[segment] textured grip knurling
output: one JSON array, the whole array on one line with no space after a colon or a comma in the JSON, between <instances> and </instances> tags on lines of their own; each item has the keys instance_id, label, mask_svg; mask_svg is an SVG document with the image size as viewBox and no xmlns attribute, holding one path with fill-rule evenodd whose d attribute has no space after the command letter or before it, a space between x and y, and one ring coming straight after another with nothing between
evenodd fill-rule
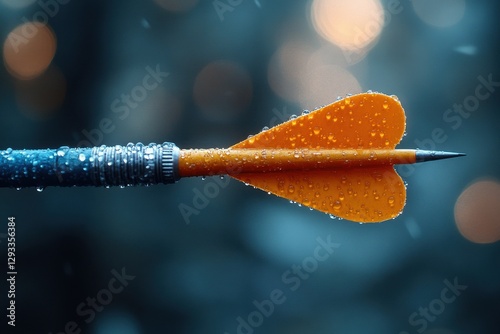
<instances>
[{"instance_id":1,"label":"textured grip knurling","mask_svg":"<svg viewBox=\"0 0 500 334\"><path fill-rule=\"evenodd\" d=\"M36 187L57 186L126 186L162 184L174 183L179 179L178 170L178 164L179 148L172 143L166 142L162 144L152 143L148 145L130 143L125 146L102 146L90 148L77 148L61 147L57 149L35 150L16 150L8 149L0 152L0 187Z\"/></svg>"}]
</instances>

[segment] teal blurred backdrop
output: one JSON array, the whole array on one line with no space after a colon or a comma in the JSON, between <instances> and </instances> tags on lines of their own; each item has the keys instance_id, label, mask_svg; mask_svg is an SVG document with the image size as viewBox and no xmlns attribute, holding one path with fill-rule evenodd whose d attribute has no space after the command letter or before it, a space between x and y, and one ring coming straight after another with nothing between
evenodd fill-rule
<instances>
[{"instance_id":1,"label":"teal blurred backdrop","mask_svg":"<svg viewBox=\"0 0 500 334\"><path fill-rule=\"evenodd\" d=\"M399 218L378 224L359 224L336 219L253 189L229 178L185 179L174 185L120 189L74 188L21 189L0 189L0 268L7 267L7 217L16 217L16 327L7 326L7 268L0 282L1 333L90 333L94 334L199 333L338 333L455 334L500 332L500 201L500 128L499 7L496 1L444 0L316 0L312 1L226 0L156 0L138 1L0 0L0 32L3 59L0 65L0 149L44 148L172 141L182 148L228 147L254 133L335 100L339 96L372 90L399 96L407 115L407 132L398 148L419 148L466 152L468 157L397 168L407 183L407 205ZM186 206L193 208L188 215L180 209Z\"/></svg>"}]
</instances>

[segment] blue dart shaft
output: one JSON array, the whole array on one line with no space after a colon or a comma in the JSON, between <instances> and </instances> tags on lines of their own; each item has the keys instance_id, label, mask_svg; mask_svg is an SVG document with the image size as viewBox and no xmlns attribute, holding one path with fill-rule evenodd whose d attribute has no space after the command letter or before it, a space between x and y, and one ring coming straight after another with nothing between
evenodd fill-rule
<instances>
[{"instance_id":1,"label":"blue dart shaft","mask_svg":"<svg viewBox=\"0 0 500 334\"><path fill-rule=\"evenodd\" d=\"M103 146L88 148L70 148L65 146L57 149L23 150L8 149L0 152L0 187L13 187L17 188L32 187L61 186L65 187L76 186L130 186L174 183L179 179L177 167L179 149L172 143L166 142L162 144L152 143L148 145L130 143L125 146Z\"/></svg>"}]
</instances>

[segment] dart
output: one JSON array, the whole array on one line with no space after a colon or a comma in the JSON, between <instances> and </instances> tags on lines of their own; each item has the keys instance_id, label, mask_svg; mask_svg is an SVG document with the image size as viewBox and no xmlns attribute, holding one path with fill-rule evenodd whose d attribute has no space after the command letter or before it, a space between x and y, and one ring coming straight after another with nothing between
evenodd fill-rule
<instances>
[{"instance_id":1,"label":"dart","mask_svg":"<svg viewBox=\"0 0 500 334\"><path fill-rule=\"evenodd\" d=\"M406 123L404 110L397 97L378 93L369 92L346 97L314 111L303 114L248 138L226 149L179 149L174 143L153 144L135 144L81 148L71 148L64 146L56 149L20 150L7 149L0 152L0 187L22 188L35 186L39 191L49 186L96 186L101 187L146 185L175 183L181 178L197 176L226 175L267 192L319 211L355 222L380 222L396 217L401 213L406 201L406 185L394 169L394 165L415 163L456 157L465 155L460 153L395 148L404 135Z\"/></svg>"}]
</instances>

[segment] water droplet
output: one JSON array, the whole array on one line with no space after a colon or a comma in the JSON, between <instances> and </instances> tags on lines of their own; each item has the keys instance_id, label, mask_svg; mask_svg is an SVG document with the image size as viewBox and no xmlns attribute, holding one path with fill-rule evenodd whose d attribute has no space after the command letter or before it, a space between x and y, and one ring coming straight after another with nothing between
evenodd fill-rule
<instances>
[{"instance_id":1,"label":"water droplet","mask_svg":"<svg viewBox=\"0 0 500 334\"><path fill-rule=\"evenodd\" d=\"M385 109L388 109L389 107L388 103L386 102L384 102L382 106L384 110Z\"/></svg>"},{"instance_id":2,"label":"water droplet","mask_svg":"<svg viewBox=\"0 0 500 334\"><path fill-rule=\"evenodd\" d=\"M7 148L5 151L5 153L9 154L12 153L13 149L11 148Z\"/></svg>"},{"instance_id":3,"label":"water droplet","mask_svg":"<svg viewBox=\"0 0 500 334\"><path fill-rule=\"evenodd\" d=\"M22 187L16 187L16 191L17 189L18 191L22 189Z\"/></svg>"},{"instance_id":4,"label":"water droplet","mask_svg":"<svg viewBox=\"0 0 500 334\"><path fill-rule=\"evenodd\" d=\"M332 116L331 115L330 113L327 113L325 116L327 120L330 120Z\"/></svg>"},{"instance_id":5,"label":"water droplet","mask_svg":"<svg viewBox=\"0 0 500 334\"><path fill-rule=\"evenodd\" d=\"M220 175L220 180L223 180L224 179L224 175Z\"/></svg>"},{"instance_id":6,"label":"water droplet","mask_svg":"<svg viewBox=\"0 0 500 334\"><path fill-rule=\"evenodd\" d=\"M388 204L392 207L393 207L395 202L395 198L392 196L391 195L388 199Z\"/></svg>"},{"instance_id":7,"label":"water droplet","mask_svg":"<svg viewBox=\"0 0 500 334\"><path fill-rule=\"evenodd\" d=\"M82 153L80 154L79 155L79 160L83 162L84 160L85 162L86 156Z\"/></svg>"},{"instance_id":8,"label":"water droplet","mask_svg":"<svg viewBox=\"0 0 500 334\"><path fill-rule=\"evenodd\" d=\"M64 157L65 153L64 151L60 150L58 150L57 153L58 156L63 157Z\"/></svg>"},{"instance_id":9,"label":"water droplet","mask_svg":"<svg viewBox=\"0 0 500 334\"><path fill-rule=\"evenodd\" d=\"M324 191L328 191L329 189L329 187L326 183L323 188Z\"/></svg>"},{"instance_id":10,"label":"water droplet","mask_svg":"<svg viewBox=\"0 0 500 334\"><path fill-rule=\"evenodd\" d=\"M38 187L36 187L36 191L38 192L42 192L44 189L44 187L40 186Z\"/></svg>"},{"instance_id":11,"label":"water droplet","mask_svg":"<svg viewBox=\"0 0 500 334\"><path fill-rule=\"evenodd\" d=\"M264 126L262 129L262 131L266 131L270 129L269 128L268 126Z\"/></svg>"},{"instance_id":12,"label":"water droplet","mask_svg":"<svg viewBox=\"0 0 500 334\"><path fill-rule=\"evenodd\" d=\"M339 212L342 206L341 202L337 200L337 202L336 200L333 204L333 209L338 212L338 210Z\"/></svg>"},{"instance_id":13,"label":"water droplet","mask_svg":"<svg viewBox=\"0 0 500 334\"><path fill-rule=\"evenodd\" d=\"M203 180L206 180L206 176L202 176L201 179L201 180L205 181Z\"/></svg>"},{"instance_id":14,"label":"water droplet","mask_svg":"<svg viewBox=\"0 0 500 334\"><path fill-rule=\"evenodd\" d=\"M382 138L386 135L382 132L379 133L380 138Z\"/></svg>"},{"instance_id":15,"label":"water droplet","mask_svg":"<svg viewBox=\"0 0 500 334\"><path fill-rule=\"evenodd\" d=\"M294 193L295 189L293 185L289 185L288 190L289 193Z\"/></svg>"},{"instance_id":16,"label":"water droplet","mask_svg":"<svg viewBox=\"0 0 500 334\"><path fill-rule=\"evenodd\" d=\"M316 126L313 128L313 132L315 135L319 135L320 131L320 127Z\"/></svg>"},{"instance_id":17,"label":"water droplet","mask_svg":"<svg viewBox=\"0 0 500 334\"><path fill-rule=\"evenodd\" d=\"M376 135L376 130L375 132L374 130L370 132L371 137L375 137Z\"/></svg>"},{"instance_id":18,"label":"water droplet","mask_svg":"<svg viewBox=\"0 0 500 334\"><path fill-rule=\"evenodd\" d=\"M337 217L332 214L329 214L329 218L332 219L336 219Z\"/></svg>"},{"instance_id":19,"label":"water droplet","mask_svg":"<svg viewBox=\"0 0 500 334\"><path fill-rule=\"evenodd\" d=\"M298 117L294 114L292 115L291 115L289 119L292 120L296 119Z\"/></svg>"},{"instance_id":20,"label":"water droplet","mask_svg":"<svg viewBox=\"0 0 500 334\"><path fill-rule=\"evenodd\" d=\"M109 166L112 166L114 164L111 162L107 162L108 167Z\"/></svg>"},{"instance_id":21,"label":"water droplet","mask_svg":"<svg viewBox=\"0 0 500 334\"><path fill-rule=\"evenodd\" d=\"M299 158L300 156L298 152L295 152L294 154L294 158Z\"/></svg>"}]
</instances>

